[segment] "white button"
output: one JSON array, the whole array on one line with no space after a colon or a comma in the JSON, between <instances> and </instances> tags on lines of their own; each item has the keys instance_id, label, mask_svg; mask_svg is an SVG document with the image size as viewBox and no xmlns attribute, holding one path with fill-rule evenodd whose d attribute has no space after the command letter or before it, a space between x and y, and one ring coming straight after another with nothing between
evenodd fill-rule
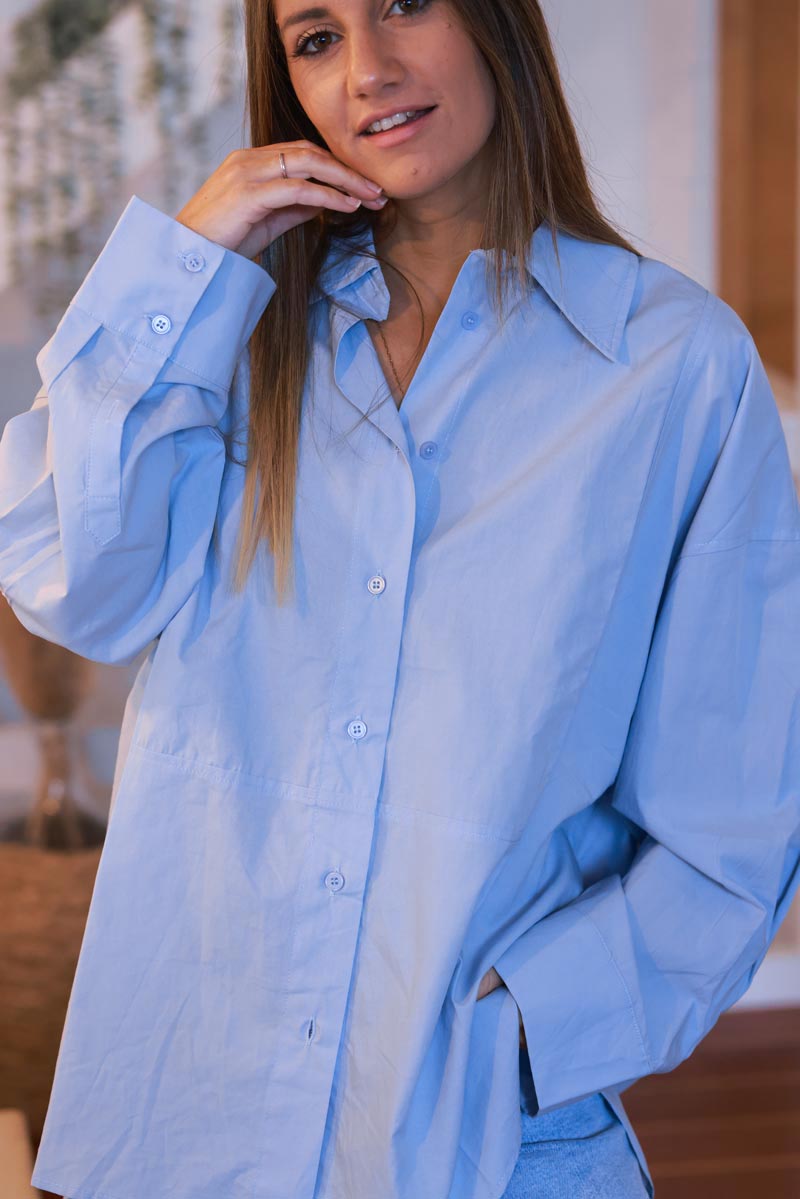
<instances>
[{"instance_id":1,"label":"white button","mask_svg":"<svg viewBox=\"0 0 800 1199\"><path fill-rule=\"evenodd\" d=\"M347 729L349 736L355 740L363 738L366 734L367 730L366 724L361 719L356 719L349 722Z\"/></svg>"},{"instance_id":2,"label":"white button","mask_svg":"<svg viewBox=\"0 0 800 1199\"><path fill-rule=\"evenodd\" d=\"M326 887L333 892L338 892L344 885L344 878L340 872L334 870L327 873L324 880Z\"/></svg>"},{"instance_id":3,"label":"white button","mask_svg":"<svg viewBox=\"0 0 800 1199\"><path fill-rule=\"evenodd\" d=\"M191 252L184 256L183 262L186 269L191 272L197 272L202 270L206 266L206 261L203 255L197 252Z\"/></svg>"},{"instance_id":4,"label":"white button","mask_svg":"<svg viewBox=\"0 0 800 1199\"><path fill-rule=\"evenodd\" d=\"M367 585L369 591L373 594L380 594L385 589L386 583L384 577L378 574L370 578Z\"/></svg>"},{"instance_id":5,"label":"white button","mask_svg":"<svg viewBox=\"0 0 800 1199\"><path fill-rule=\"evenodd\" d=\"M165 334L169 332L172 326L172 322L168 316L164 314L159 314L151 318L150 322L152 330L158 334Z\"/></svg>"}]
</instances>

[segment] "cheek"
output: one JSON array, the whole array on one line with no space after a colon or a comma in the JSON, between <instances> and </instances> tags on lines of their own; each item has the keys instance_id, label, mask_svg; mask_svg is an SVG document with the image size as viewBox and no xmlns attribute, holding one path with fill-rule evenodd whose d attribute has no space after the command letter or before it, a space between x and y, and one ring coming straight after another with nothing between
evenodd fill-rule
<instances>
[{"instance_id":1,"label":"cheek","mask_svg":"<svg viewBox=\"0 0 800 1199\"><path fill-rule=\"evenodd\" d=\"M471 66L471 79L473 85L470 89L471 102L476 113L485 114L493 113L495 101L495 83L482 57L472 50L473 56Z\"/></svg>"},{"instance_id":2,"label":"cheek","mask_svg":"<svg viewBox=\"0 0 800 1199\"><path fill-rule=\"evenodd\" d=\"M332 133L341 117L334 112L332 105L327 98L325 83L318 71L312 83L306 78L306 74L301 71L294 72L290 67L290 78L296 98L307 117L323 138L327 139L327 135Z\"/></svg>"},{"instance_id":3,"label":"cheek","mask_svg":"<svg viewBox=\"0 0 800 1199\"><path fill-rule=\"evenodd\" d=\"M494 111L494 81L483 59L470 42L450 39L447 52L438 56L433 77L438 80L442 94L448 96L452 104L454 114L464 116L480 124Z\"/></svg>"}]
</instances>

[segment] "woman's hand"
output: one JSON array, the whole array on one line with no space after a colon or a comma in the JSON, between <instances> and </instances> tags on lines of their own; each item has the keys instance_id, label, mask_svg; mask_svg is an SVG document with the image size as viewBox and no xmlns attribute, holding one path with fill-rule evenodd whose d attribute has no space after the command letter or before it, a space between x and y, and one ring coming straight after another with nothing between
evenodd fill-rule
<instances>
[{"instance_id":1,"label":"woman's hand","mask_svg":"<svg viewBox=\"0 0 800 1199\"><path fill-rule=\"evenodd\" d=\"M387 199L371 181L333 156L331 152L306 139L232 151L176 216L177 220L202 236L252 259L286 231L316 216L325 208L347 212L356 211L359 202L376 211L382 208ZM282 177L279 154L284 153L287 178Z\"/></svg>"},{"instance_id":2,"label":"woman's hand","mask_svg":"<svg viewBox=\"0 0 800 1199\"><path fill-rule=\"evenodd\" d=\"M498 987L505 985L502 979L494 968L490 967L488 971L483 976L479 985L477 996L478 1000Z\"/></svg>"},{"instance_id":3,"label":"woman's hand","mask_svg":"<svg viewBox=\"0 0 800 1199\"><path fill-rule=\"evenodd\" d=\"M481 979L478 990L477 999L479 1000L499 986L506 986L497 971L491 966ZM526 1040L521 1011L518 1009L520 1041L520 1046L526 1048Z\"/></svg>"}]
</instances>

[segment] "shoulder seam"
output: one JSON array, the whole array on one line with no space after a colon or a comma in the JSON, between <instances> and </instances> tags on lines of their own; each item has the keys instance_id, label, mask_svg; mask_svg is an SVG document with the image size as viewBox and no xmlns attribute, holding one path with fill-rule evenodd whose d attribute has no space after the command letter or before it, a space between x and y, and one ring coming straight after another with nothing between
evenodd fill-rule
<instances>
[{"instance_id":1,"label":"shoulder seam","mask_svg":"<svg viewBox=\"0 0 800 1199\"><path fill-rule=\"evenodd\" d=\"M696 366L701 360L700 351L705 341L705 334L711 322L712 317L717 308L715 294L706 288L705 299L694 331L667 405L653 453L644 490L648 488L655 472L656 463L679 395L683 393L693 377Z\"/></svg>"}]
</instances>

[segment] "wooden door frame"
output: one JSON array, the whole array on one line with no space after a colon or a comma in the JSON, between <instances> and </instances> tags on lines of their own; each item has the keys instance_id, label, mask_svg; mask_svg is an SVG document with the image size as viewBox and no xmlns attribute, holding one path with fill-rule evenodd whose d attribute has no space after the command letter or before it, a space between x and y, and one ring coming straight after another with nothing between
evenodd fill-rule
<instances>
[{"instance_id":1,"label":"wooden door frame","mask_svg":"<svg viewBox=\"0 0 800 1199\"><path fill-rule=\"evenodd\" d=\"M798 158L800 30L800 3L791 0L718 0L718 198L717 291L743 319L754 337L764 362L796 383L798 334Z\"/></svg>"}]
</instances>

